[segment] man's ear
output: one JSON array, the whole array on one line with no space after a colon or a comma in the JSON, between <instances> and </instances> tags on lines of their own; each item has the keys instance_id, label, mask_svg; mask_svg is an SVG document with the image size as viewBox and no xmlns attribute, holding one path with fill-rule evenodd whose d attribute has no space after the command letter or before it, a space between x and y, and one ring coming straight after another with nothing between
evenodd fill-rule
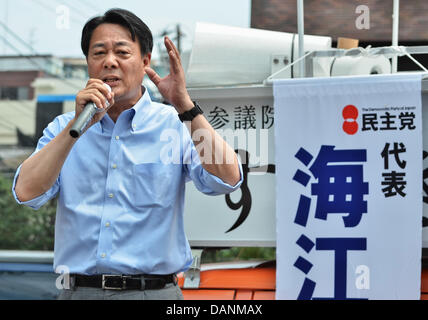
<instances>
[{"instance_id":1,"label":"man's ear","mask_svg":"<svg viewBox=\"0 0 428 320\"><path fill-rule=\"evenodd\" d=\"M151 58L151 53L147 53L143 58L143 68L150 66Z\"/></svg>"}]
</instances>

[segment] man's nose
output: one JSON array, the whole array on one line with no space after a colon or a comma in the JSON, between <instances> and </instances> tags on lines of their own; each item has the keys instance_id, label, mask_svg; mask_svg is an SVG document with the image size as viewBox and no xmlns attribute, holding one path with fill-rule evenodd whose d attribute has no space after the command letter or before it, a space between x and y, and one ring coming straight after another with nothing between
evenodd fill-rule
<instances>
[{"instance_id":1,"label":"man's nose","mask_svg":"<svg viewBox=\"0 0 428 320\"><path fill-rule=\"evenodd\" d=\"M116 68L118 66L116 58L114 54L110 52L111 53L107 53L107 54L104 61L104 68L108 68L106 69L112 68Z\"/></svg>"}]
</instances>

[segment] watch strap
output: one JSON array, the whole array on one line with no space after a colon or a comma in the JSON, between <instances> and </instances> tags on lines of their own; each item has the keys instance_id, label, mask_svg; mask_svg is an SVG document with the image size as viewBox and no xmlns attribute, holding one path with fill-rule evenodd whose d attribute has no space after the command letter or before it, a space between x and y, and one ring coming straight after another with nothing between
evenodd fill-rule
<instances>
[{"instance_id":1,"label":"watch strap","mask_svg":"<svg viewBox=\"0 0 428 320\"><path fill-rule=\"evenodd\" d=\"M183 122L184 121L192 121L197 115L202 114L203 114L203 111L195 101L193 101L194 105L195 106L191 109L180 114L178 114L179 119Z\"/></svg>"}]
</instances>

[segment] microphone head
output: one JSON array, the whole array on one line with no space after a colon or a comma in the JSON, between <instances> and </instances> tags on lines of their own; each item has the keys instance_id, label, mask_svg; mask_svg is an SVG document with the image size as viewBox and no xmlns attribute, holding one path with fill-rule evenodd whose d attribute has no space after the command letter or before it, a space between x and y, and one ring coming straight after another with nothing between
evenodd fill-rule
<instances>
[{"instance_id":1,"label":"microphone head","mask_svg":"<svg viewBox=\"0 0 428 320\"><path fill-rule=\"evenodd\" d=\"M112 91L110 86L108 84L104 83L103 83L104 85L108 90L110 92ZM106 100L106 104L108 108L110 105L111 104L107 101L109 100ZM103 111L103 109L98 109L97 112L99 112Z\"/></svg>"},{"instance_id":2,"label":"microphone head","mask_svg":"<svg viewBox=\"0 0 428 320\"><path fill-rule=\"evenodd\" d=\"M106 83L102 83L104 84L104 87L105 85L110 93L112 91L110 86Z\"/></svg>"}]
</instances>

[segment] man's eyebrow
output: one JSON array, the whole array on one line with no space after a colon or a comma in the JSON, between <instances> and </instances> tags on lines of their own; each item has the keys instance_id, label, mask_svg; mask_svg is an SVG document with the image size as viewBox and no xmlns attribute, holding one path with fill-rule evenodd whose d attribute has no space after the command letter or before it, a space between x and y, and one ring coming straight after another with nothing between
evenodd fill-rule
<instances>
[{"instance_id":1,"label":"man's eyebrow","mask_svg":"<svg viewBox=\"0 0 428 320\"><path fill-rule=\"evenodd\" d=\"M114 43L115 48L116 47L121 46L130 46L130 43L126 41L118 41ZM99 43L95 43L92 47L92 49L101 47L104 48L105 46L105 44L101 42Z\"/></svg>"},{"instance_id":2,"label":"man's eyebrow","mask_svg":"<svg viewBox=\"0 0 428 320\"><path fill-rule=\"evenodd\" d=\"M115 43L115 46L130 46L130 43L126 41L119 41Z\"/></svg>"},{"instance_id":3,"label":"man's eyebrow","mask_svg":"<svg viewBox=\"0 0 428 320\"><path fill-rule=\"evenodd\" d=\"M94 48L92 49L100 47L105 47L104 43L98 43L94 44L91 48Z\"/></svg>"}]
</instances>

